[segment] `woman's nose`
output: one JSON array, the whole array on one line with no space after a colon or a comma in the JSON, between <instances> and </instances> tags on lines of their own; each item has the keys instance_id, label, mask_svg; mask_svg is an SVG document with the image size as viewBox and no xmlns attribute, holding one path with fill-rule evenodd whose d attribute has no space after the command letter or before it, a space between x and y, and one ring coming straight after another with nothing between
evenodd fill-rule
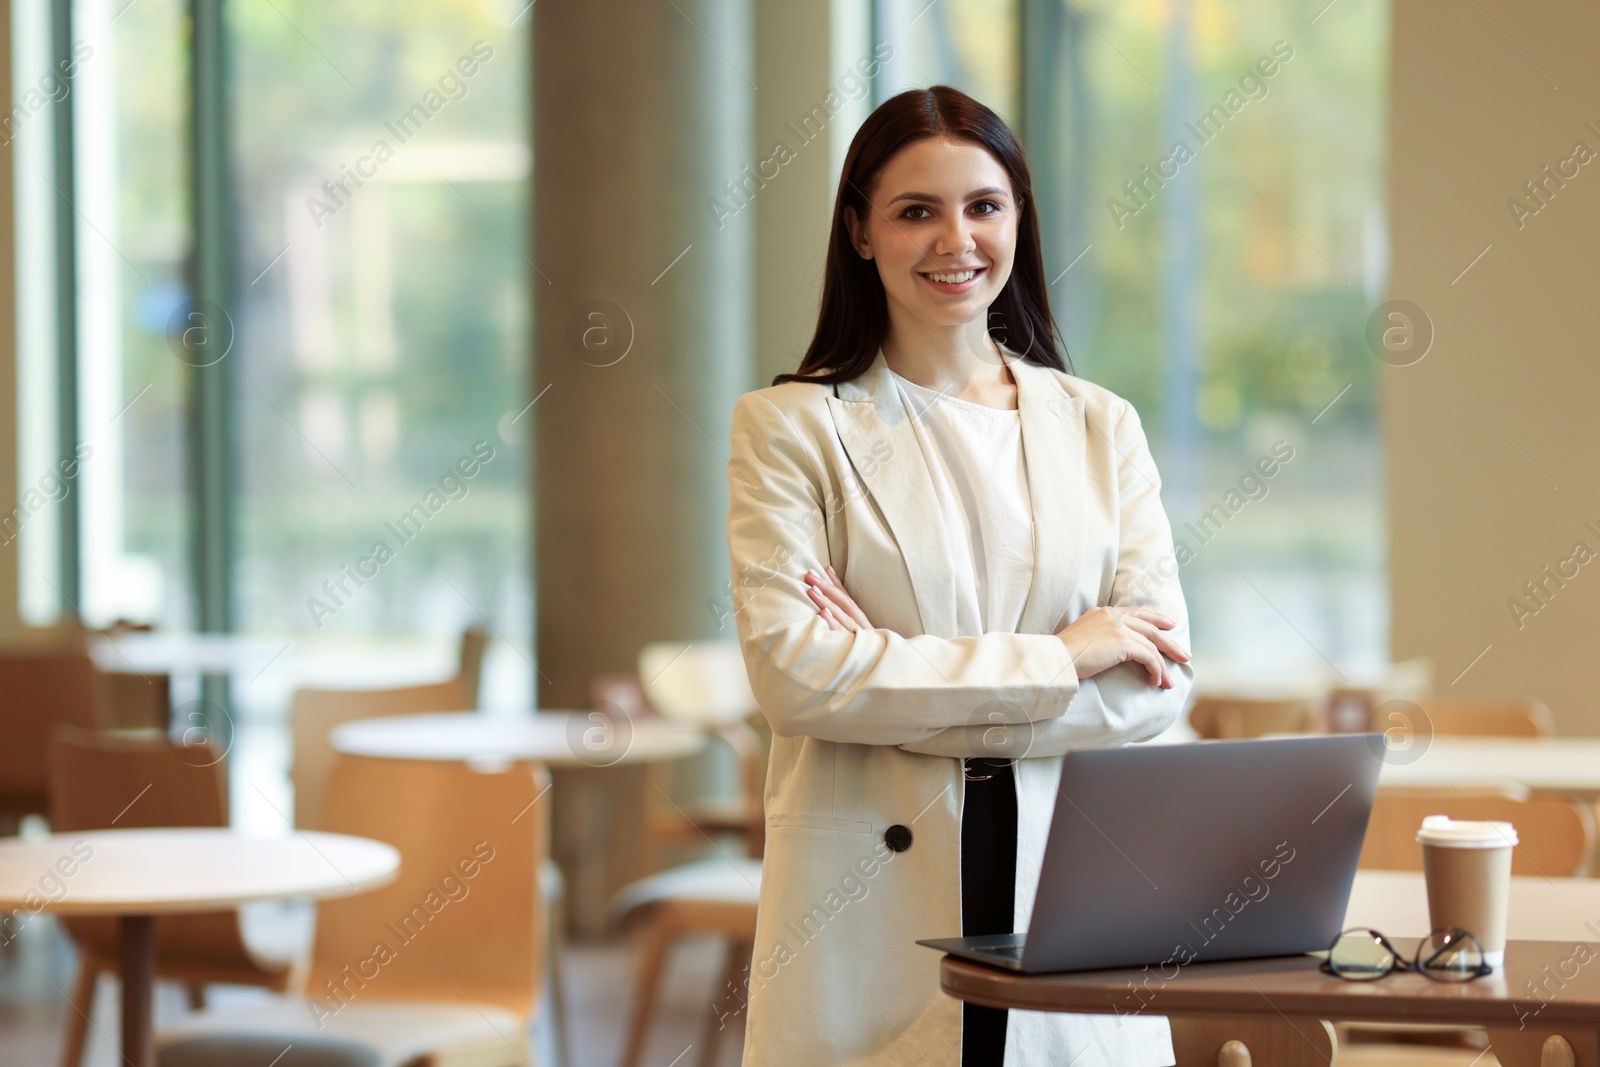
<instances>
[{"instance_id":1,"label":"woman's nose","mask_svg":"<svg viewBox=\"0 0 1600 1067\"><path fill-rule=\"evenodd\" d=\"M958 217L941 229L935 247L936 254L961 256L969 252L976 246L965 219Z\"/></svg>"}]
</instances>

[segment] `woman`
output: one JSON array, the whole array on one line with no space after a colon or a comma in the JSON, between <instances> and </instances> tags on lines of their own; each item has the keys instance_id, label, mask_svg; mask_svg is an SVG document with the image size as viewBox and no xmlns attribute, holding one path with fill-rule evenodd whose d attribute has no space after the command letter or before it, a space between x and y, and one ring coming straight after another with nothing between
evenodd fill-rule
<instances>
[{"instance_id":1,"label":"woman","mask_svg":"<svg viewBox=\"0 0 1600 1067\"><path fill-rule=\"evenodd\" d=\"M890 1064L1133 1067L1174 1062L1165 1019L1013 1013L967 1006L939 992L937 953L913 944L918 938L1026 930L1064 751L1151 738L1175 721L1190 684L1186 615L1156 473L1137 414L1121 398L1066 373L1048 300L1027 165L1012 133L994 113L954 88L904 92L877 108L851 142L836 201L817 330L799 370L741 398L734 411L728 528L739 635L753 689L775 733L767 789L768 837L750 988L746 1065Z\"/></svg>"}]
</instances>

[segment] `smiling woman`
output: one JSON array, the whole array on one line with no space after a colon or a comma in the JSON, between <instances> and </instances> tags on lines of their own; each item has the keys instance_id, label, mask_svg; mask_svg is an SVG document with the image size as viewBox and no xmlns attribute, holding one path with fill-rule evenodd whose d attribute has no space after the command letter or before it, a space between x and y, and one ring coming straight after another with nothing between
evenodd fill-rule
<instances>
[{"instance_id":1,"label":"smiling woman","mask_svg":"<svg viewBox=\"0 0 1600 1067\"><path fill-rule=\"evenodd\" d=\"M1166 1020L1014 1013L958 1002L940 993L937 956L914 945L918 937L1009 934L1028 926L1063 752L1150 738L1174 722L1191 684L1185 607L1174 569L1156 570L1174 549L1139 416L1117 395L1068 374L1044 279L1028 165L1011 130L989 109L955 88L903 92L880 106L857 133L842 168L815 336L799 370L741 398L734 410L728 527L737 625L753 691L774 732L754 960L782 959L782 968L751 983L745 1064L818 1063L1128 1067L1172 1062ZM864 839L894 856L869 896L829 917L799 953L784 950L864 847Z\"/></svg>"}]
</instances>

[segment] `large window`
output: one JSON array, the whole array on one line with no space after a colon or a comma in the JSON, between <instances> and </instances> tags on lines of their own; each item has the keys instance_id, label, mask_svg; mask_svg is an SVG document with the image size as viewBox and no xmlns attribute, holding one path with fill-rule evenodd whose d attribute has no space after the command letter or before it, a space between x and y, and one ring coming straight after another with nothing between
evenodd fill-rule
<instances>
[{"instance_id":1,"label":"large window","mask_svg":"<svg viewBox=\"0 0 1600 1067\"><path fill-rule=\"evenodd\" d=\"M530 624L523 404L529 302L524 210L530 163L526 117L526 20L512 24L521 5L462 0L325 4L311 0L242 0L231 7L239 290L236 398L240 448L238 601L245 629L344 635L446 633L481 617L525 642Z\"/></svg>"},{"instance_id":2,"label":"large window","mask_svg":"<svg viewBox=\"0 0 1600 1067\"><path fill-rule=\"evenodd\" d=\"M233 298L209 329L234 376L225 416L237 446L229 483L234 503L233 600L239 630L309 645L428 639L429 646L475 621L524 646L531 630L523 379L530 333L525 208L530 168L526 69L527 5L496 0L318 3L302 0L231 0L225 6ZM184 0L74 0L68 68L45 0L19 0L14 13L17 111L8 130L18 156L20 390L24 398L20 477L25 489L56 470L71 417L86 454L64 507L50 482L23 530L24 614L42 624L73 608L97 626L121 616L175 630L196 625L187 420L193 352L184 350L192 233L188 2ZM61 305L73 299L54 280L68 250L75 256L75 374L63 373ZM492 689L525 701L532 690L527 656L494 655ZM63 181L55 144L55 98L71 107L72 181Z\"/></svg>"},{"instance_id":3,"label":"large window","mask_svg":"<svg viewBox=\"0 0 1600 1067\"><path fill-rule=\"evenodd\" d=\"M974 93L1015 122L1029 149L1045 233L1047 276L1077 373L1130 399L1143 417L1164 481L1199 656L1290 669L1386 660L1387 628L1381 443L1376 412L1378 362L1366 344L1367 322L1385 292L1386 251L1383 196L1388 4L1348 3L1303 9L1257 0L1126 4L1102 0L973 1L897 16L898 2L879 5L902 63L879 93L944 79ZM1008 69L994 34L1014 34L1020 58ZM987 56L976 70L961 57L981 51Z\"/></svg>"},{"instance_id":4,"label":"large window","mask_svg":"<svg viewBox=\"0 0 1600 1067\"><path fill-rule=\"evenodd\" d=\"M32 0L14 8L16 73L9 135L15 139L19 233L19 387L21 399L20 472L25 522L21 530L22 613L33 623L50 623L69 607L98 625L123 616L181 628L193 617L186 547L183 447L184 368L166 344L168 315L183 298L183 264L188 244L185 185L183 5L179 0L147 0L134 6L105 0L77 0L67 49L52 41L49 3ZM76 341L73 445L80 459L76 480L60 477L63 448L58 284L59 235L71 232L77 302L71 325ZM72 179L64 180L55 156L55 113L58 99L72 107L74 129ZM70 506L78 518L79 594L63 576L63 519ZM42 500L38 509L29 506L29 490Z\"/></svg>"}]
</instances>

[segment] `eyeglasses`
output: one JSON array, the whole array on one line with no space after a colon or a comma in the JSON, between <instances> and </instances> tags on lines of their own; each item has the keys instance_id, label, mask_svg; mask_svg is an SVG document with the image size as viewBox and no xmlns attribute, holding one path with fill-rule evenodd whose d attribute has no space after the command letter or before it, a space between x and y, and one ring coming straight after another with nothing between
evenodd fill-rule
<instances>
[{"instance_id":1,"label":"eyeglasses","mask_svg":"<svg viewBox=\"0 0 1600 1067\"><path fill-rule=\"evenodd\" d=\"M1466 982L1492 973L1493 968L1488 962L1482 945L1474 935L1461 929L1438 929L1421 941L1412 959L1408 961L1384 934L1368 928L1354 928L1341 932L1329 947L1327 958L1321 965L1322 971L1350 981L1375 981L1395 971L1415 971L1433 980L1445 982Z\"/></svg>"}]
</instances>

